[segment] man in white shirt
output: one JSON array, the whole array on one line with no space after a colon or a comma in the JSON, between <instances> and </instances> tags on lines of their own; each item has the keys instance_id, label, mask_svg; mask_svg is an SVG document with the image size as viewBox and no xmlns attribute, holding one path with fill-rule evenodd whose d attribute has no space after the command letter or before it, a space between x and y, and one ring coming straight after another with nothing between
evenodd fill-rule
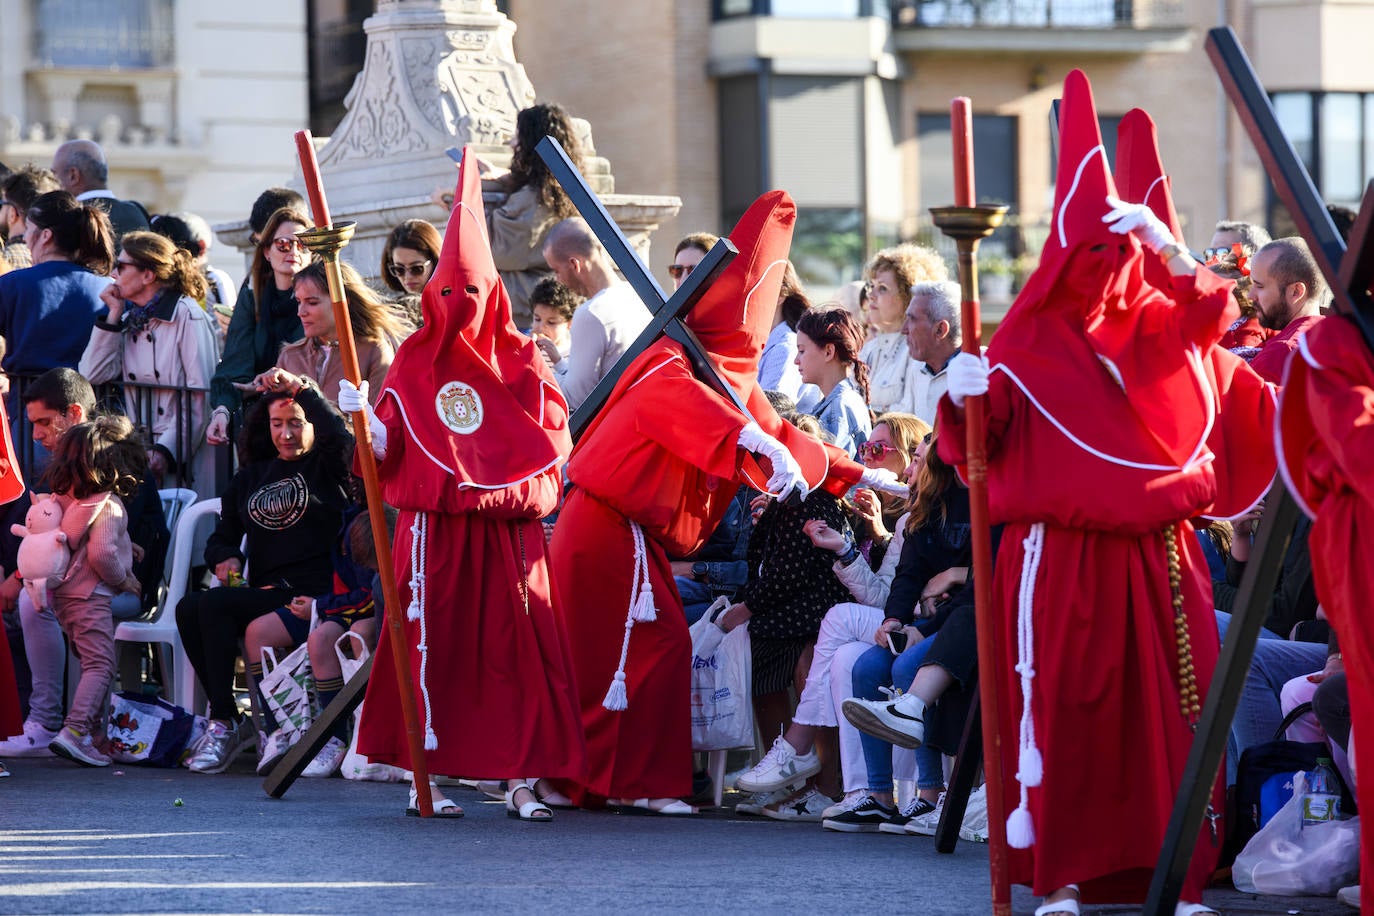
<instances>
[{"instance_id":1,"label":"man in white shirt","mask_svg":"<svg viewBox=\"0 0 1374 916\"><path fill-rule=\"evenodd\" d=\"M961 286L952 281L924 281L911 286L911 298L902 326L902 332L907 338L908 350L912 359L922 364L922 372L929 376L924 401L915 405L914 414L929 423L933 423L939 401L948 388L946 369L961 345Z\"/></svg>"},{"instance_id":2,"label":"man in white shirt","mask_svg":"<svg viewBox=\"0 0 1374 916\"><path fill-rule=\"evenodd\" d=\"M575 217L560 222L548 232L543 247L543 256L559 282L588 299L574 313L570 327L571 339L567 371L557 376L570 409L575 410L647 325L652 315L633 290L619 278L609 257L585 221Z\"/></svg>"}]
</instances>

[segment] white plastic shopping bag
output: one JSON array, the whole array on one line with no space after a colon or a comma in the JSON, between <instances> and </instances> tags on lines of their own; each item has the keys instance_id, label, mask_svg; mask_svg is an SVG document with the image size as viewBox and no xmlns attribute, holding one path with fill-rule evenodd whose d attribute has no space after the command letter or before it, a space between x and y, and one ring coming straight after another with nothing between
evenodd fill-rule
<instances>
[{"instance_id":1,"label":"white plastic shopping bag","mask_svg":"<svg viewBox=\"0 0 1374 916\"><path fill-rule=\"evenodd\" d=\"M353 712L353 728L348 750L340 768L344 778L352 780L390 782L397 782L409 778L408 772L400 768L379 763L370 763L365 756L358 753L357 744L362 712L362 703ZM370 654L367 645L360 635L352 631L345 631L335 643L335 650L345 682L351 680L366 661ZM353 657L344 652L344 643L353 642Z\"/></svg>"},{"instance_id":2,"label":"white plastic shopping bag","mask_svg":"<svg viewBox=\"0 0 1374 916\"><path fill-rule=\"evenodd\" d=\"M1233 864L1232 875L1236 888L1242 892L1286 896L1332 896L1342 887L1359 883L1359 818L1324 822L1303 827L1301 813L1302 797L1305 792L1305 773L1295 775L1294 795L1248 842Z\"/></svg>"},{"instance_id":3,"label":"white plastic shopping bag","mask_svg":"<svg viewBox=\"0 0 1374 916\"><path fill-rule=\"evenodd\" d=\"M731 605L721 596L691 628L692 647L691 724L694 750L707 751L754 746L754 729L751 693L752 673L751 647L747 624L738 626L727 634L713 621Z\"/></svg>"}]
</instances>

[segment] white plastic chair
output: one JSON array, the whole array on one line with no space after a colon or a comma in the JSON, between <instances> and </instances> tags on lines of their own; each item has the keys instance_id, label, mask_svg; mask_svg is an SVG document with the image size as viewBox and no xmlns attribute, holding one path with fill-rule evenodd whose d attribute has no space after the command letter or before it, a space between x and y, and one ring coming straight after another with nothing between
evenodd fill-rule
<instances>
[{"instance_id":1,"label":"white plastic chair","mask_svg":"<svg viewBox=\"0 0 1374 916\"><path fill-rule=\"evenodd\" d=\"M176 624L175 608L187 591L197 525L204 517L220 514L221 500L216 498L184 504L180 509L169 549L169 571L165 596L159 604L156 615L152 619L121 622L114 633L117 642L150 643L159 645L164 681L164 692L171 687L170 701L187 710L198 710L203 704L195 673L185 654ZM194 491L184 491L194 496Z\"/></svg>"}]
</instances>

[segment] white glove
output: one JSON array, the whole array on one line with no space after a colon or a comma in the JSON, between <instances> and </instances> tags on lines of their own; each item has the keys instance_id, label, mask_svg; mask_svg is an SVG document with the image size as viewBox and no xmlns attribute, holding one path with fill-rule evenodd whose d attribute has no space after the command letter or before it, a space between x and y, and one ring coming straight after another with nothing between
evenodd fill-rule
<instances>
[{"instance_id":1,"label":"white glove","mask_svg":"<svg viewBox=\"0 0 1374 916\"><path fill-rule=\"evenodd\" d=\"M1177 242L1169 228L1161 221L1147 205L1127 203L1109 195L1106 199L1107 205L1112 208L1102 219L1112 232L1120 234L1133 233L1153 253L1158 254L1164 247Z\"/></svg>"},{"instance_id":2,"label":"white glove","mask_svg":"<svg viewBox=\"0 0 1374 916\"><path fill-rule=\"evenodd\" d=\"M984 395L988 389L989 365L986 357L960 352L953 358L946 371L948 382L948 394L955 407L962 408L966 397Z\"/></svg>"},{"instance_id":3,"label":"white glove","mask_svg":"<svg viewBox=\"0 0 1374 916\"><path fill-rule=\"evenodd\" d=\"M768 482L769 493L780 500L787 499L794 490L804 499L810 490L799 465L782 443L765 433L757 424L750 422L739 433L738 447L761 455L768 459L774 470Z\"/></svg>"},{"instance_id":4,"label":"white glove","mask_svg":"<svg viewBox=\"0 0 1374 916\"><path fill-rule=\"evenodd\" d=\"M379 461L385 457L388 436L385 425L377 418L368 401L369 382L363 379L360 386L355 386L345 377L340 381L337 402L341 411L350 414L362 411L366 416L369 430L371 434L372 451Z\"/></svg>"},{"instance_id":5,"label":"white glove","mask_svg":"<svg viewBox=\"0 0 1374 916\"><path fill-rule=\"evenodd\" d=\"M857 485L892 495L905 497L909 495L909 487L901 481L897 474L887 468L866 468Z\"/></svg>"}]
</instances>

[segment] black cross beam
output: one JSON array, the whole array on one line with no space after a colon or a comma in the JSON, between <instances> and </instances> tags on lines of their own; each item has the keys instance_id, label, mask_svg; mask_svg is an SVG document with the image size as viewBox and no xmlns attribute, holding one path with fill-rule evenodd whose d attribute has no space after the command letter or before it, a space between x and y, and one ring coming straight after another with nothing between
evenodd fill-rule
<instances>
[{"instance_id":1,"label":"black cross beam","mask_svg":"<svg viewBox=\"0 0 1374 916\"><path fill-rule=\"evenodd\" d=\"M1174 912L1225 751L1226 741L1287 546L1301 510L1279 477L1268 494L1254 549L1236 596L1236 606L1202 712L1143 912L1152 916L1169 916ZM1374 232L1370 232L1374 207L1374 181L1366 192L1348 252L1301 160L1279 126L1270 101L1233 31L1227 26L1209 31L1206 48L1225 90L1247 130L1277 194L1290 211L1333 292L1337 306L1356 320L1366 340L1374 348L1368 287L1374 274Z\"/></svg>"},{"instance_id":2,"label":"black cross beam","mask_svg":"<svg viewBox=\"0 0 1374 916\"><path fill-rule=\"evenodd\" d=\"M264 791L272 798L281 798L309 764L324 747L333 733L335 723L348 718L364 700L374 657L370 655L333 701L323 710L306 732L268 772L263 782Z\"/></svg>"},{"instance_id":3,"label":"black cross beam","mask_svg":"<svg viewBox=\"0 0 1374 916\"><path fill-rule=\"evenodd\" d=\"M666 336L681 345L697 377L731 401L747 417L751 416L741 397L716 371L699 339L681 320L685 316L739 252L726 237L717 242L671 297L667 296L557 140L547 136L536 146L536 151L652 315L648 325L575 411L570 421L570 432L576 440L604 405L615 385L631 363L661 336Z\"/></svg>"}]
</instances>

